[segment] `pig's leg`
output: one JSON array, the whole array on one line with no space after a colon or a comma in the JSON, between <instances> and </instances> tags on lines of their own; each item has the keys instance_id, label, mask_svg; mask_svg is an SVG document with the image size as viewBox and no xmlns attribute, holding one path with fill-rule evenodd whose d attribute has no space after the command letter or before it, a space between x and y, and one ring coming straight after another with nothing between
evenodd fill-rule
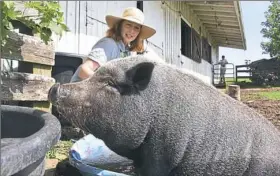
<instances>
[{"instance_id":1,"label":"pig's leg","mask_svg":"<svg viewBox=\"0 0 280 176\"><path fill-rule=\"evenodd\" d=\"M164 140L157 139L157 141L152 143L147 143L142 146L141 153L141 160L138 172L140 176L169 176L169 175L174 168L178 166L178 165L181 161L184 155L185 151L185 147L181 146L170 145L165 141L167 143L164 143Z\"/></svg>"},{"instance_id":2,"label":"pig's leg","mask_svg":"<svg viewBox=\"0 0 280 176\"><path fill-rule=\"evenodd\" d=\"M140 168L136 170L137 175L140 176L168 176L171 170L170 165L169 167L167 163L165 163L164 159L156 158L150 158L149 160L145 160L144 159L143 164Z\"/></svg>"}]
</instances>

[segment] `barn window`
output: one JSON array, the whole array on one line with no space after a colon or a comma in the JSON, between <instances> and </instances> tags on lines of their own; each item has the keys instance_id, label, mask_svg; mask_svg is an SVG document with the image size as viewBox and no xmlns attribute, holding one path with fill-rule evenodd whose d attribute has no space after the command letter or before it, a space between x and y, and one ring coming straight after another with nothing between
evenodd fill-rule
<instances>
[{"instance_id":1,"label":"barn window","mask_svg":"<svg viewBox=\"0 0 280 176\"><path fill-rule=\"evenodd\" d=\"M143 1L137 1L137 8L141 10L143 13Z\"/></svg>"},{"instance_id":2,"label":"barn window","mask_svg":"<svg viewBox=\"0 0 280 176\"><path fill-rule=\"evenodd\" d=\"M181 20L181 54L189 58L191 58L191 29L189 25L182 19Z\"/></svg>"},{"instance_id":3,"label":"barn window","mask_svg":"<svg viewBox=\"0 0 280 176\"><path fill-rule=\"evenodd\" d=\"M202 53L203 59L210 63L212 63L211 58L211 47L206 38L203 38L202 41Z\"/></svg>"},{"instance_id":4,"label":"barn window","mask_svg":"<svg viewBox=\"0 0 280 176\"><path fill-rule=\"evenodd\" d=\"M201 52L202 54L201 49L201 38L199 34L193 29L192 30L192 55L191 59L199 63L201 62L202 55Z\"/></svg>"}]
</instances>

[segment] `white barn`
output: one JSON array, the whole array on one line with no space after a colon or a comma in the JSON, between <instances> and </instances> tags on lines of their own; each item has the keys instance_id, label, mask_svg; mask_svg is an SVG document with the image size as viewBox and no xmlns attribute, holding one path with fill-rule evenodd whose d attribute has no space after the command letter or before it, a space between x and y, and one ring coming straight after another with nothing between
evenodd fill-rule
<instances>
[{"instance_id":1,"label":"white barn","mask_svg":"<svg viewBox=\"0 0 280 176\"><path fill-rule=\"evenodd\" d=\"M139 1L59 1L63 11L66 25L70 28L70 32L65 33L59 41L58 37L54 36L55 46L56 52L62 52L87 55L97 40L104 36L107 29L105 18L106 14L120 15L125 7L137 7L143 11L145 15L145 23L153 27L157 30L156 34L148 40L149 47L159 55L165 62L176 65L177 67L184 68L193 73L208 83L213 83L212 63L216 63L219 59L219 46L242 49L246 51L246 42L243 27L242 17L240 5L238 1Z\"/></svg>"},{"instance_id":2,"label":"white barn","mask_svg":"<svg viewBox=\"0 0 280 176\"><path fill-rule=\"evenodd\" d=\"M246 50L246 43L243 26L241 10L239 2L229 1L219 2L205 1L196 2L174 1L59 1L65 14L65 21L70 30L60 41L56 40L56 51L82 54L86 55L97 40L105 35L107 28L105 21L105 15L109 14L116 15L121 15L123 9L130 6L138 7L145 13L145 22L156 29L157 33L148 40L149 46L163 59L167 62L186 69L195 74L207 82L212 83L212 67L211 63L217 63L219 54L219 46L242 49Z\"/></svg>"}]
</instances>

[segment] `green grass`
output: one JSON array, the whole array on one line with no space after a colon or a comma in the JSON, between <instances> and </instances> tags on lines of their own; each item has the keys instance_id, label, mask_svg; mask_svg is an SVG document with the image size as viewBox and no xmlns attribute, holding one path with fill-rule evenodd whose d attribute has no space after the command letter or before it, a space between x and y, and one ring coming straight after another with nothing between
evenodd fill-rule
<instances>
[{"instance_id":1,"label":"green grass","mask_svg":"<svg viewBox=\"0 0 280 176\"><path fill-rule=\"evenodd\" d=\"M68 158L68 153L73 144L71 141L62 141L60 140L54 147L47 152L46 157L46 158L51 159L59 159L57 160L61 161L65 159Z\"/></svg>"},{"instance_id":2,"label":"green grass","mask_svg":"<svg viewBox=\"0 0 280 176\"><path fill-rule=\"evenodd\" d=\"M241 91L241 98L243 101L247 101L262 100L280 100L280 92L279 90L277 91L255 91L248 93L242 93Z\"/></svg>"},{"instance_id":3,"label":"green grass","mask_svg":"<svg viewBox=\"0 0 280 176\"><path fill-rule=\"evenodd\" d=\"M259 92L255 92L253 93L247 93L245 94L241 93L241 100L244 101L249 101L262 100L265 98L259 94L257 93Z\"/></svg>"},{"instance_id":4,"label":"green grass","mask_svg":"<svg viewBox=\"0 0 280 176\"><path fill-rule=\"evenodd\" d=\"M252 81L248 78L240 78L239 77L238 82L246 82L250 83ZM235 82L236 79L234 78L225 78L226 82L230 82L229 83Z\"/></svg>"},{"instance_id":5,"label":"green grass","mask_svg":"<svg viewBox=\"0 0 280 176\"><path fill-rule=\"evenodd\" d=\"M258 94L263 97L270 100L280 100L280 91L273 91L271 92L259 92Z\"/></svg>"}]
</instances>

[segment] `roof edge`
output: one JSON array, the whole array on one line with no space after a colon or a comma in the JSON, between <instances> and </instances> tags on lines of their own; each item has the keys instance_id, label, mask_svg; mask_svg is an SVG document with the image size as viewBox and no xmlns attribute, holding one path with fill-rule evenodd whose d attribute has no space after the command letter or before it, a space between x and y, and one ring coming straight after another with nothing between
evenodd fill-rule
<instances>
[{"instance_id":1,"label":"roof edge","mask_svg":"<svg viewBox=\"0 0 280 176\"><path fill-rule=\"evenodd\" d=\"M242 38L243 46L244 50L247 50L246 41L245 35L244 32L244 25L242 19L242 11L239 1L234 1L233 4L234 2L234 6L236 13L237 17L240 28Z\"/></svg>"}]
</instances>

